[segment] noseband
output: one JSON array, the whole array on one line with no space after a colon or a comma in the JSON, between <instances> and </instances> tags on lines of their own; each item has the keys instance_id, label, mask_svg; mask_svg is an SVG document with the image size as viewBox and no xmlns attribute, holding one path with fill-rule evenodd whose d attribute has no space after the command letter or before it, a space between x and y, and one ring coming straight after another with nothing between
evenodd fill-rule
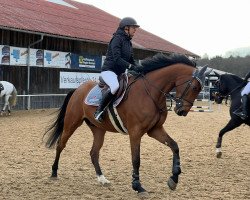
<instances>
[{"instance_id":1,"label":"noseband","mask_svg":"<svg viewBox=\"0 0 250 200\"><path fill-rule=\"evenodd\" d=\"M193 102L191 102L187 100L184 98L186 94L191 86L194 79L195 81L195 78L200 84L200 79L197 79L197 78L198 77L194 77L190 80L186 81L183 83L176 86L176 88L186 83L187 83L187 85L185 89L180 97L173 97L173 98L176 102L176 106L179 107L183 107L184 105L183 106L183 101L185 101L189 103L191 107L192 105L193 107Z\"/></svg>"}]
</instances>

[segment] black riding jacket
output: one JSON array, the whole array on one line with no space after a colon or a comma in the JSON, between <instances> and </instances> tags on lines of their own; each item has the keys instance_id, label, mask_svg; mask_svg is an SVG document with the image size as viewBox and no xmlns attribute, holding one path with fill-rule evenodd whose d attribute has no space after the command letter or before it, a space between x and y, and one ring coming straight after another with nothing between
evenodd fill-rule
<instances>
[{"instance_id":1,"label":"black riding jacket","mask_svg":"<svg viewBox=\"0 0 250 200\"><path fill-rule=\"evenodd\" d=\"M125 31L121 29L117 29L117 30L113 35L108 47L105 60L103 65L102 67L102 71L112 71L118 75L119 75L125 72L126 68L128 68L130 64L135 64L135 62L133 56L133 50L132 46L131 39L126 33Z\"/></svg>"}]
</instances>

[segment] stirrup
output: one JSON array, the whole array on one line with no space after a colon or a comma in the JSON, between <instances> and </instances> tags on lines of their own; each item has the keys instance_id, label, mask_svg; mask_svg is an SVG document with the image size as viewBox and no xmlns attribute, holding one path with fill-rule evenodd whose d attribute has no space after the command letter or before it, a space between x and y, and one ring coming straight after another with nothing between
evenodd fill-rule
<instances>
[{"instance_id":1,"label":"stirrup","mask_svg":"<svg viewBox=\"0 0 250 200\"><path fill-rule=\"evenodd\" d=\"M97 113L99 112L95 112L94 115L95 120L101 123L103 120L103 115L104 111L100 111L102 112Z\"/></svg>"}]
</instances>

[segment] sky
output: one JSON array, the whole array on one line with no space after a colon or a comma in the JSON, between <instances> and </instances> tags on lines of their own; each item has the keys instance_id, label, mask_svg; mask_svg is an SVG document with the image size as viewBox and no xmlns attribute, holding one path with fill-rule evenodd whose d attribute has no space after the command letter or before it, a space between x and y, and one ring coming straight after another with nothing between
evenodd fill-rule
<instances>
[{"instance_id":1,"label":"sky","mask_svg":"<svg viewBox=\"0 0 250 200\"><path fill-rule=\"evenodd\" d=\"M207 53L209 57L219 56L223 56L225 52L237 48L246 47L250 47L250 0L153 0L98 0L75 0L80 2L90 4L107 12L119 18L128 17L134 17L141 28L183 48L201 56Z\"/></svg>"}]
</instances>

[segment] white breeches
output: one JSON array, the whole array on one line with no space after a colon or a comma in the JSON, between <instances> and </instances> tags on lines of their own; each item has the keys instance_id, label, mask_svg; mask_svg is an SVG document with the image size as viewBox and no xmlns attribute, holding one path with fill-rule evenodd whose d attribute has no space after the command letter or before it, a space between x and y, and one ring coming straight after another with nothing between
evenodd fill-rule
<instances>
[{"instance_id":1,"label":"white breeches","mask_svg":"<svg viewBox=\"0 0 250 200\"><path fill-rule=\"evenodd\" d=\"M101 71L101 76L105 82L110 88L112 94L115 94L116 92L119 88L119 84L117 76L114 72L110 71L103 71L102 73Z\"/></svg>"},{"instance_id":2,"label":"white breeches","mask_svg":"<svg viewBox=\"0 0 250 200\"><path fill-rule=\"evenodd\" d=\"M242 96L246 94L247 96L250 92L250 82L248 82L246 86L244 88L241 93L241 97Z\"/></svg>"}]
</instances>

